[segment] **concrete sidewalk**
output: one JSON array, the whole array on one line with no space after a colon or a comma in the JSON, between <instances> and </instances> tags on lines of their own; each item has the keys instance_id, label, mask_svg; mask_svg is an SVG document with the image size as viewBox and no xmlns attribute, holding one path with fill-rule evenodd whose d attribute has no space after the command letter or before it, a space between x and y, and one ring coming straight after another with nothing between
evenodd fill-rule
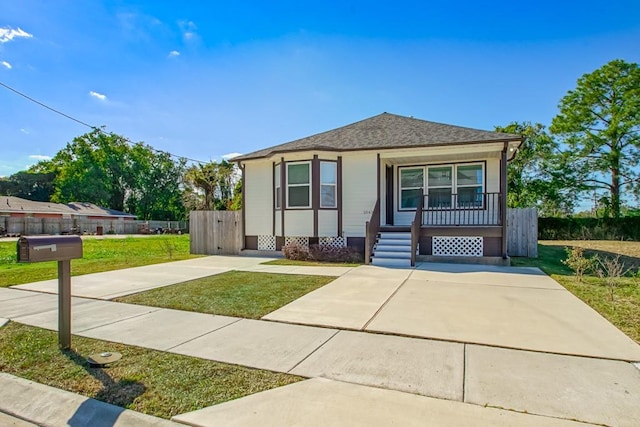
<instances>
[{"instance_id":1,"label":"concrete sidewalk","mask_svg":"<svg viewBox=\"0 0 640 427\"><path fill-rule=\"evenodd\" d=\"M640 371L632 363L530 352L431 340L235 318L79 298L73 298L73 331L78 335L150 348L246 366L385 389L483 406L493 406L544 416L595 423L625 426L634 425L640 414L637 398L640 394ZM12 289L0 289L0 315L19 322L55 330L57 325L56 296ZM341 412L328 395L329 401L320 401L315 404ZM457 412L448 415L454 425Z\"/></svg>"},{"instance_id":2,"label":"concrete sidewalk","mask_svg":"<svg viewBox=\"0 0 640 427\"><path fill-rule=\"evenodd\" d=\"M0 372L0 425L29 426L33 425L46 426L62 426L121 427L176 427L178 424L99 401L20 378ZM12 416L3 416L3 412ZM15 424L9 423L17 420Z\"/></svg>"}]
</instances>

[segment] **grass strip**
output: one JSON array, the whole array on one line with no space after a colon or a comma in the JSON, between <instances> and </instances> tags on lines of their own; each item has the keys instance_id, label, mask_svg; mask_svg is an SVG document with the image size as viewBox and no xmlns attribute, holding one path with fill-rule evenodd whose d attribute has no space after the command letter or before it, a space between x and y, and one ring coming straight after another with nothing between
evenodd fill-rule
<instances>
[{"instance_id":1,"label":"grass strip","mask_svg":"<svg viewBox=\"0 0 640 427\"><path fill-rule=\"evenodd\" d=\"M190 254L188 235L162 235L160 236L116 238L89 238L83 239L83 246L84 258L71 261L72 276L122 269L186 259L198 257ZM2 287L57 278L57 262L49 262L26 264L16 263L16 242L0 242L0 287Z\"/></svg>"},{"instance_id":2,"label":"grass strip","mask_svg":"<svg viewBox=\"0 0 640 427\"><path fill-rule=\"evenodd\" d=\"M132 346L74 336L72 351L60 351L57 346L57 333L13 322L6 326L0 329L0 371L130 409L151 415L168 419L175 415L199 409L262 391L296 382L304 378L285 374L221 363ZM90 367L85 359L89 355L104 351L120 352L124 358L107 368Z\"/></svg>"},{"instance_id":3,"label":"grass strip","mask_svg":"<svg viewBox=\"0 0 640 427\"><path fill-rule=\"evenodd\" d=\"M116 301L134 304L246 318L257 319L334 280L336 277L232 271L220 274L151 290L128 296L117 298Z\"/></svg>"}]
</instances>

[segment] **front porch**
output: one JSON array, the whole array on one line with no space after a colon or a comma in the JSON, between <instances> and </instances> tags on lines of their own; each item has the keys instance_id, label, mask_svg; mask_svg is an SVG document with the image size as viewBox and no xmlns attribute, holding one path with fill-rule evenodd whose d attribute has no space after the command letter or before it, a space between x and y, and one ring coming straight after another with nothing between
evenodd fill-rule
<instances>
[{"instance_id":1,"label":"front porch","mask_svg":"<svg viewBox=\"0 0 640 427\"><path fill-rule=\"evenodd\" d=\"M442 262L484 262L496 264L509 264L506 249L506 194L499 192L449 193L444 195L442 191L434 195L420 194L408 203L415 204L412 214L412 218L407 215L398 215L392 201L386 204L387 212L382 215L380 200L377 201L370 219L366 224L365 249L365 263L415 266L416 260ZM386 223L382 224L380 218L386 218ZM400 240L395 236L403 236ZM377 248L383 248L381 253Z\"/></svg>"}]
</instances>

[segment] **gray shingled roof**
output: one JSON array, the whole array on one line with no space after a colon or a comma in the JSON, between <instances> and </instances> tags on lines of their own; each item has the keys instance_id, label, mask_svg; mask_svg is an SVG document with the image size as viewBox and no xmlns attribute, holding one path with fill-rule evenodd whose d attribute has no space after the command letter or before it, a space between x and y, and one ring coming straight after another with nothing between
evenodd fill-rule
<instances>
[{"instance_id":1,"label":"gray shingled roof","mask_svg":"<svg viewBox=\"0 0 640 427\"><path fill-rule=\"evenodd\" d=\"M111 209L101 207L90 203L72 202L68 204L62 204L50 202L45 202L33 201L11 196L0 196L0 214L13 213L63 214L89 216L114 216L131 217L135 218L135 215Z\"/></svg>"},{"instance_id":2,"label":"gray shingled roof","mask_svg":"<svg viewBox=\"0 0 640 427\"><path fill-rule=\"evenodd\" d=\"M113 209L107 208L102 207L91 203L81 202L71 202L66 205L77 215L96 216L110 216L135 217L135 215Z\"/></svg>"},{"instance_id":3,"label":"gray shingled roof","mask_svg":"<svg viewBox=\"0 0 640 427\"><path fill-rule=\"evenodd\" d=\"M388 113L382 114L339 128L264 149L233 158L233 161L238 161L266 157L276 153L312 150L341 151L349 151L374 149L404 148L449 145L457 145L487 142L518 141L523 139L520 135L493 132L427 121Z\"/></svg>"},{"instance_id":4,"label":"gray shingled roof","mask_svg":"<svg viewBox=\"0 0 640 427\"><path fill-rule=\"evenodd\" d=\"M63 204L48 202L43 202L33 201L11 196L0 196L0 213L43 213L66 214L71 214L73 213L69 207Z\"/></svg>"}]
</instances>

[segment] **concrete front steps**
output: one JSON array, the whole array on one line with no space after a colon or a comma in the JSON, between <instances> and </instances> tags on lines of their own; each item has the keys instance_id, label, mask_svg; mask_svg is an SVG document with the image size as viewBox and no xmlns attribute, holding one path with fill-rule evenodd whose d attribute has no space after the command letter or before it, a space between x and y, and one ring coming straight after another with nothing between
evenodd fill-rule
<instances>
[{"instance_id":1,"label":"concrete front steps","mask_svg":"<svg viewBox=\"0 0 640 427\"><path fill-rule=\"evenodd\" d=\"M385 231L381 231L378 235L374 248L371 265L390 267L411 267L411 232Z\"/></svg>"}]
</instances>

